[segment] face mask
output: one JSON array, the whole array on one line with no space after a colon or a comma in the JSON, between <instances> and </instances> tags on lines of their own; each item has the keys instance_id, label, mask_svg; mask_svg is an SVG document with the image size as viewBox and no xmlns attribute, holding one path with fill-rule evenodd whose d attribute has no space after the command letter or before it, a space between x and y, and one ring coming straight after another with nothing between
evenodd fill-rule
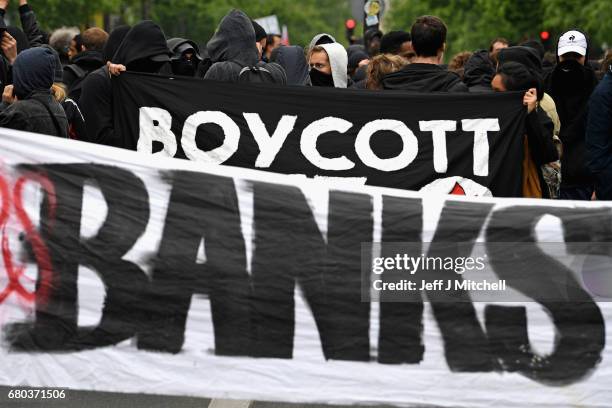
<instances>
[{"instance_id":1,"label":"face mask","mask_svg":"<svg viewBox=\"0 0 612 408\"><path fill-rule=\"evenodd\" d=\"M333 75L329 74L326 74L312 67L309 74L313 86L324 87L334 87Z\"/></svg>"},{"instance_id":2,"label":"face mask","mask_svg":"<svg viewBox=\"0 0 612 408\"><path fill-rule=\"evenodd\" d=\"M184 58L182 58L172 62L172 70L173 74L177 75L193 77L196 71L196 67L193 61L190 61Z\"/></svg>"}]
</instances>

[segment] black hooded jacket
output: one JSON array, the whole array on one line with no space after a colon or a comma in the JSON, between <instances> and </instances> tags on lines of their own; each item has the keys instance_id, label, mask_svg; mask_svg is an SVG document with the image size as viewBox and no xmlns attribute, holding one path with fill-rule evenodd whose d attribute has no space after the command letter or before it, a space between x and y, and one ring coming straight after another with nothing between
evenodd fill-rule
<instances>
[{"instance_id":1,"label":"black hooded jacket","mask_svg":"<svg viewBox=\"0 0 612 408\"><path fill-rule=\"evenodd\" d=\"M562 170L562 184L567 186L588 185L592 183L592 176L587 167L587 158L585 152L585 143L587 112L589 99L598 82L594 70L589 66L584 66L577 61L569 60L558 63L548 76L545 83L546 91L554 100L561 124L561 128L559 136L563 143Z\"/></svg>"},{"instance_id":2,"label":"black hooded jacket","mask_svg":"<svg viewBox=\"0 0 612 408\"><path fill-rule=\"evenodd\" d=\"M62 81L67 87L70 98L79 101L82 87L82 82L85 78L90 73L106 65L101 51L86 50L78 54L72 59L71 64L64 67L63 70L63 77Z\"/></svg>"},{"instance_id":3,"label":"black hooded jacket","mask_svg":"<svg viewBox=\"0 0 612 408\"><path fill-rule=\"evenodd\" d=\"M305 57L304 50L299 46L282 46L273 51L272 61L283 67L287 76L287 85L310 86L311 84L308 65Z\"/></svg>"},{"instance_id":4,"label":"black hooded jacket","mask_svg":"<svg viewBox=\"0 0 612 408\"><path fill-rule=\"evenodd\" d=\"M460 76L453 72L448 71L438 65L419 63L413 63L404 67L399 71L386 75L382 80L383 89L394 90L400 90L418 92L467 92L468 88L461 80Z\"/></svg>"},{"instance_id":5,"label":"black hooded jacket","mask_svg":"<svg viewBox=\"0 0 612 408\"><path fill-rule=\"evenodd\" d=\"M18 99L0 113L0 127L27 131L54 136L68 137L68 123L63 107L52 97L50 89L53 83L55 63L52 51L40 47L25 51L19 55L13 67L14 91Z\"/></svg>"},{"instance_id":6,"label":"black hooded jacket","mask_svg":"<svg viewBox=\"0 0 612 408\"><path fill-rule=\"evenodd\" d=\"M495 75L495 68L487 50L480 50L473 53L464 66L464 76L463 81L468 87L470 92L493 92L491 85L492 80Z\"/></svg>"},{"instance_id":7,"label":"black hooded jacket","mask_svg":"<svg viewBox=\"0 0 612 408\"><path fill-rule=\"evenodd\" d=\"M111 79L107 67L105 66L89 74L84 82L79 105L85 119L87 130L87 141L94 143L119 147L123 147L123 140L114 132ZM125 65L129 71L135 61L146 61L147 58L160 55L168 56L169 52L164 34L159 26L150 21L143 21L131 28L120 43L117 39L125 32L124 28L115 36L115 32L111 33L104 54L111 55L113 50L107 47L117 45L116 53L114 53L113 62ZM141 67L159 69L160 63L148 62Z\"/></svg>"},{"instance_id":8,"label":"black hooded jacket","mask_svg":"<svg viewBox=\"0 0 612 408\"><path fill-rule=\"evenodd\" d=\"M286 76L284 70L280 65L273 63L260 63L258 50L256 46L255 33L252 23L248 16L240 10L231 10L222 20L216 33L207 45L208 55L212 63L205 76L206 79L228 82L238 82L240 73L243 68L256 66L265 68L270 72L278 84L286 84Z\"/></svg>"}]
</instances>

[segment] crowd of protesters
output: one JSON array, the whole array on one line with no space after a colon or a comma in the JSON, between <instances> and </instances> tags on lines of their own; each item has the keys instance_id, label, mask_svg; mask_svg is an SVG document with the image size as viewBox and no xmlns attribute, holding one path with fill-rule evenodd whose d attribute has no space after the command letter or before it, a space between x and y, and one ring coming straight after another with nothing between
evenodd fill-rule
<instances>
[{"instance_id":1,"label":"crowd of protesters","mask_svg":"<svg viewBox=\"0 0 612 408\"><path fill-rule=\"evenodd\" d=\"M573 28L560 36L553 59L538 41L527 41L517 46L502 38L493 39L488 49L462 52L452 57L448 65L443 65L448 27L436 16L422 16L413 23L409 32L397 31L386 33L373 29L366 32L363 42L346 48L327 33L317 34L306 47L282 45L280 36L268 33L242 11L232 10L222 19L216 32L204 47L189 39L165 37L161 27L151 21L143 21L133 26L118 26L110 34L99 28L90 28L82 32L69 28L58 29L49 36L41 30L34 12L26 0L19 0L20 27L7 27L3 19L10 0L0 0L0 33L1 37L0 84L3 94L0 109L0 126L113 146L122 147L121 138L114 133L111 77L125 71L178 75L219 81L261 83L291 86L353 88L374 91L396 90L416 92L469 92L473 93L523 91L527 115L524 134L523 197L577 200L612 199L612 62L610 53L601 61L589 61L589 46L587 34Z\"/></svg>"}]
</instances>

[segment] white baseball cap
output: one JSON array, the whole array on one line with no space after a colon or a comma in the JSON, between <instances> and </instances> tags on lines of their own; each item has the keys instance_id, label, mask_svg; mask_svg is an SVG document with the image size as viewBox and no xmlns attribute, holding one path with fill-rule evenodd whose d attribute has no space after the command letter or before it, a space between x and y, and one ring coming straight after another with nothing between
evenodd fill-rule
<instances>
[{"instance_id":1,"label":"white baseball cap","mask_svg":"<svg viewBox=\"0 0 612 408\"><path fill-rule=\"evenodd\" d=\"M584 56L586 55L588 46L587 41L585 35L578 31L573 30L565 33L559 38L558 47L558 56L561 56L565 54L570 52L574 52Z\"/></svg>"}]
</instances>

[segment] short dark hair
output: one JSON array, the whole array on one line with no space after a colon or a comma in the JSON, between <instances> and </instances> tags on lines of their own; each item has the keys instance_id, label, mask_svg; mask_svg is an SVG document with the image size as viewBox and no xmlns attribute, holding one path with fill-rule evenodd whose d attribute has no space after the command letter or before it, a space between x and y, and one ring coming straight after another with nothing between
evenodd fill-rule
<instances>
[{"instance_id":1,"label":"short dark hair","mask_svg":"<svg viewBox=\"0 0 612 408\"><path fill-rule=\"evenodd\" d=\"M82 44L90 51L102 51L107 41L109 36L107 32L99 28L94 27L88 29L81 34L82 40Z\"/></svg>"},{"instance_id":2,"label":"short dark hair","mask_svg":"<svg viewBox=\"0 0 612 408\"><path fill-rule=\"evenodd\" d=\"M273 46L276 38L282 39L282 36L277 34L268 34L266 38L267 38L266 45L265 49L267 50Z\"/></svg>"},{"instance_id":3,"label":"short dark hair","mask_svg":"<svg viewBox=\"0 0 612 408\"><path fill-rule=\"evenodd\" d=\"M508 46L510 45L510 42L505 38L501 37L497 37L491 41L490 44L489 48L489 52L491 52L493 51L493 47L495 43L499 42Z\"/></svg>"},{"instance_id":4,"label":"short dark hair","mask_svg":"<svg viewBox=\"0 0 612 408\"><path fill-rule=\"evenodd\" d=\"M540 89L540 84L536 75L523 64L516 62L507 62L500 65L497 70L497 74L501 75L504 86L508 91L521 91L533 88Z\"/></svg>"},{"instance_id":5,"label":"short dark hair","mask_svg":"<svg viewBox=\"0 0 612 408\"><path fill-rule=\"evenodd\" d=\"M406 42L411 42L411 34L404 31L393 31L384 35L381 40L380 51L383 54L400 54L402 45Z\"/></svg>"},{"instance_id":6,"label":"short dark hair","mask_svg":"<svg viewBox=\"0 0 612 408\"><path fill-rule=\"evenodd\" d=\"M440 18L433 16L423 16L418 18L412 26L411 31L412 46L417 56L428 57L437 56L438 51L443 48L444 44L446 43L447 29L446 25Z\"/></svg>"}]
</instances>

